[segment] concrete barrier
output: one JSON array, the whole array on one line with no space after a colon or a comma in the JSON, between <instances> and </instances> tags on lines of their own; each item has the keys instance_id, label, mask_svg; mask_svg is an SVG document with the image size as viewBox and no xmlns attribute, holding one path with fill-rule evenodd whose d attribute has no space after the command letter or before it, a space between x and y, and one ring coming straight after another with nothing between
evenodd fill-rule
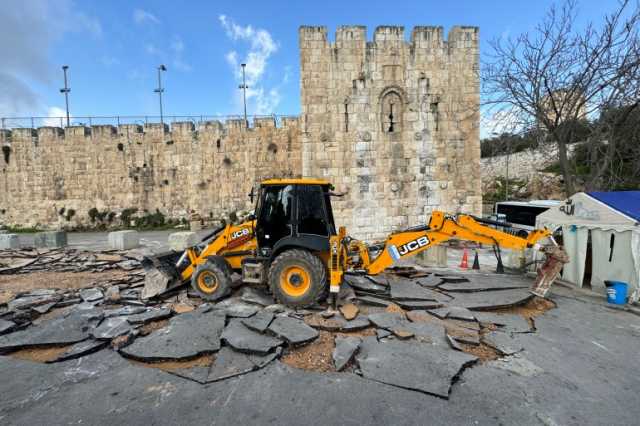
<instances>
[{"instance_id":1,"label":"concrete barrier","mask_svg":"<svg viewBox=\"0 0 640 426\"><path fill-rule=\"evenodd\" d=\"M108 235L108 239L110 247L117 250L127 250L135 248L139 246L139 235L137 231L131 230L127 230L125 231L120 231L110 232Z\"/></svg>"},{"instance_id":2,"label":"concrete barrier","mask_svg":"<svg viewBox=\"0 0 640 426\"><path fill-rule=\"evenodd\" d=\"M19 239L17 234L0 234L0 250L9 249L16 249L20 248L20 246Z\"/></svg>"},{"instance_id":3,"label":"concrete barrier","mask_svg":"<svg viewBox=\"0 0 640 426\"><path fill-rule=\"evenodd\" d=\"M34 239L34 243L35 247L42 248L59 248L63 247L67 245L67 235L66 231L51 231L47 232L42 232L35 234Z\"/></svg>"},{"instance_id":4,"label":"concrete barrier","mask_svg":"<svg viewBox=\"0 0 640 426\"><path fill-rule=\"evenodd\" d=\"M194 232L184 231L186 232L177 232L173 233L168 236L168 243L171 249L175 251L183 251L187 248L193 246L198 243L196 233Z\"/></svg>"}]
</instances>

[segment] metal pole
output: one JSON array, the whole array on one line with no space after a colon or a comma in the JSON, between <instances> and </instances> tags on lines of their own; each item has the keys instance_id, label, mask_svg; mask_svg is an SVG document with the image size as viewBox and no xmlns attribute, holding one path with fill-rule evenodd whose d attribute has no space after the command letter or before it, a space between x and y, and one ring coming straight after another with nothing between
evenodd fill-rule
<instances>
[{"instance_id":1,"label":"metal pole","mask_svg":"<svg viewBox=\"0 0 640 426\"><path fill-rule=\"evenodd\" d=\"M248 87L246 84L245 71L246 65L247 64L243 63L241 64L242 70L243 80L243 84L239 86L243 91L244 116L244 119L246 128L248 128L247 114L246 95L246 90Z\"/></svg>"},{"instance_id":2,"label":"metal pole","mask_svg":"<svg viewBox=\"0 0 640 426\"><path fill-rule=\"evenodd\" d=\"M163 111L162 94L164 91L163 87L162 89L161 73L162 71L166 71L166 67L164 65L160 65L158 68L158 88L153 91L157 93L158 93L159 97L160 119L162 125L164 124L163 119ZM163 132L164 130L164 125L163 127Z\"/></svg>"},{"instance_id":3,"label":"metal pole","mask_svg":"<svg viewBox=\"0 0 640 426\"><path fill-rule=\"evenodd\" d=\"M66 112L66 119L67 127L71 126L70 125L70 121L69 104L68 95L71 89L68 86L67 71L69 67L67 65L63 65L62 67L64 75L64 88L59 90L62 94L63 92L65 96Z\"/></svg>"}]
</instances>

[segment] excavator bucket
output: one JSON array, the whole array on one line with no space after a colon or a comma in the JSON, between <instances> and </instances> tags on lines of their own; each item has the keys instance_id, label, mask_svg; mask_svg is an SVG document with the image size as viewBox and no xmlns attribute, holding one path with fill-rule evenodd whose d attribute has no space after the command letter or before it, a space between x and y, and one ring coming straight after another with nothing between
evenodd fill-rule
<instances>
[{"instance_id":1,"label":"excavator bucket","mask_svg":"<svg viewBox=\"0 0 640 426\"><path fill-rule=\"evenodd\" d=\"M177 287L182 284L179 273L175 265L181 254L181 253L170 252L151 257L144 257L141 263L146 272L145 283L140 297L144 300L160 295Z\"/></svg>"},{"instance_id":2,"label":"excavator bucket","mask_svg":"<svg viewBox=\"0 0 640 426\"><path fill-rule=\"evenodd\" d=\"M569 257L562 247L554 244L555 245L544 246L541 251L546 255L546 259L543 265L538 269L536 280L531 289L533 294L544 298L553 283L559 274L564 265L569 262Z\"/></svg>"}]
</instances>

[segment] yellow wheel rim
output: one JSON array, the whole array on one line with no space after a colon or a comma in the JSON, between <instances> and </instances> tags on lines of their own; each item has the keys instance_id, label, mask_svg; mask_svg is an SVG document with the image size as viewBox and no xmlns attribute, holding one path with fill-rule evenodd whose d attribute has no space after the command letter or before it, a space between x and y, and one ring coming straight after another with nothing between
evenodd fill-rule
<instances>
[{"instance_id":1,"label":"yellow wheel rim","mask_svg":"<svg viewBox=\"0 0 640 426\"><path fill-rule=\"evenodd\" d=\"M198 287L203 293L210 294L216 291L218 287L218 282L217 278L213 272L209 271L204 271L198 276L197 281Z\"/></svg>"},{"instance_id":2,"label":"yellow wheel rim","mask_svg":"<svg viewBox=\"0 0 640 426\"><path fill-rule=\"evenodd\" d=\"M291 266L284 269L280 276L280 286L283 292L292 297L299 297L307 293L311 285L311 281L310 274L303 268L299 266Z\"/></svg>"}]
</instances>

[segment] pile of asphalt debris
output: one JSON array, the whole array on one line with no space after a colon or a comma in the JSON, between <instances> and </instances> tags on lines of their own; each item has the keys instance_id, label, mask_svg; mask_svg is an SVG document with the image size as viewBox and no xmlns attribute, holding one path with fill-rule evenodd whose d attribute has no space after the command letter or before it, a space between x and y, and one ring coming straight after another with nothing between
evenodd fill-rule
<instances>
[{"instance_id":1,"label":"pile of asphalt debris","mask_svg":"<svg viewBox=\"0 0 640 426\"><path fill-rule=\"evenodd\" d=\"M62 362L102 350L112 350L129 359L159 365L168 361L177 363L166 372L204 384L255 371L286 354L313 343L323 331L333 334L333 370L358 374L367 379L447 398L452 384L466 367L479 360L464 347L487 345L506 357L522 351L519 335L536 332L534 326L518 314L494 313L488 311L525 303L533 297L527 290L531 282L523 277L474 274L460 275L419 272L411 268L397 268L375 277L349 274L339 296L339 312L329 313L324 305L295 310L276 303L266 289L239 285L229 297L215 303L205 303L185 288L159 299L142 301L139 295L145 277L137 259L116 253L72 252L73 261L63 258L70 250L45 253L39 260L13 271L20 273L40 267L85 270L124 269L128 273L121 279L109 280L78 290L41 289L20 294L0 307L0 354L39 348L61 348L56 357L46 362ZM199 362L179 364L190 359Z\"/></svg>"}]
</instances>

